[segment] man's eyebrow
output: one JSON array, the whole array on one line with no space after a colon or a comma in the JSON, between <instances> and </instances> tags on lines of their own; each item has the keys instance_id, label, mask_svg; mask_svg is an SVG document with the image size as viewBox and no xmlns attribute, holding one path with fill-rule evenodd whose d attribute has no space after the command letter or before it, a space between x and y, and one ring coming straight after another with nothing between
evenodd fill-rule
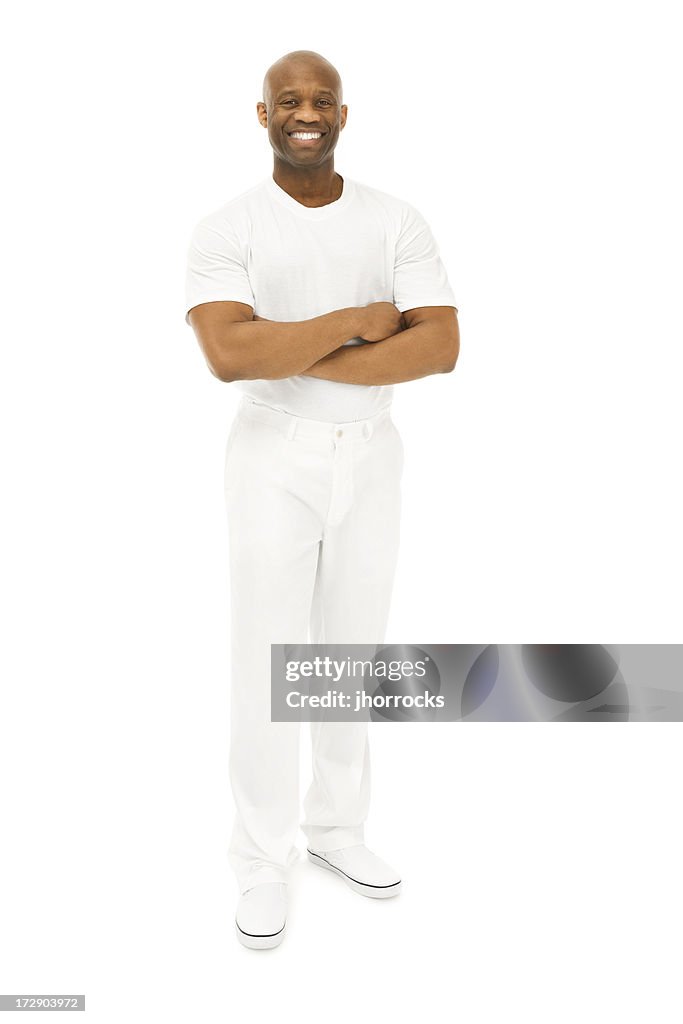
<instances>
[{"instance_id":1,"label":"man's eyebrow","mask_svg":"<svg viewBox=\"0 0 683 1024\"><path fill-rule=\"evenodd\" d=\"M284 95L291 93L296 93L298 90L294 87L290 88L286 88L282 89L277 93L276 98L280 98ZM335 95L334 91L330 89L324 88L315 90L320 94L324 93L334 97Z\"/></svg>"}]
</instances>

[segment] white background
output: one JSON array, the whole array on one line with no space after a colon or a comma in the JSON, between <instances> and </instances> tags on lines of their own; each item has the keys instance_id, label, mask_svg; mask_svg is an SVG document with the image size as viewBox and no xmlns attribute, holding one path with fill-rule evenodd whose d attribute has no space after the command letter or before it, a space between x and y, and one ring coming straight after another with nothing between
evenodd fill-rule
<instances>
[{"instance_id":1,"label":"white background","mask_svg":"<svg viewBox=\"0 0 683 1024\"><path fill-rule=\"evenodd\" d=\"M227 771L227 539L222 487L223 449L239 393L211 376L184 316L185 253L195 221L272 171L272 154L255 112L266 67L292 48L317 49L339 68L350 113L336 153L336 170L413 202L431 224L458 299L462 346L455 373L398 386L394 410L406 447L403 540L389 639L413 643L528 642L674 643L682 640L680 518L681 259L680 50L672 3L348 3L342 6L151 2L15 4L2 34L3 160L2 528L1 993L86 993L89 1021L279 1020L286 1010L299 1021L454 1019L465 1022L680 1022L680 725L375 725L369 846L401 870L405 888L398 900L366 901L302 859L294 871L288 937L276 951L256 954L237 945L232 925L237 891L226 857L232 811Z\"/></svg>"}]
</instances>

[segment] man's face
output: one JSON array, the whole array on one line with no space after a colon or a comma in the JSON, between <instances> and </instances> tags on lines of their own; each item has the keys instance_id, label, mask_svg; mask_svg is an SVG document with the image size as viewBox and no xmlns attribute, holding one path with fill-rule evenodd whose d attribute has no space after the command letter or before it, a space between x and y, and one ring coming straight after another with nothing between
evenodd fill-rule
<instances>
[{"instance_id":1,"label":"man's face","mask_svg":"<svg viewBox=\"0 0 683 1024\"><path fill-rule=\"evenodd\" d=\"M347 106L341 105L337 78L324 67L293 65L278 70L272 75L264 102L257 103L257 111L260 122L267 130L272 149L285 162L298 167L314 167L329 159L335 148L341 131L346 123ZM296 137L301 132L318 136L312 139Z\"/></svg>"}]
</instances>

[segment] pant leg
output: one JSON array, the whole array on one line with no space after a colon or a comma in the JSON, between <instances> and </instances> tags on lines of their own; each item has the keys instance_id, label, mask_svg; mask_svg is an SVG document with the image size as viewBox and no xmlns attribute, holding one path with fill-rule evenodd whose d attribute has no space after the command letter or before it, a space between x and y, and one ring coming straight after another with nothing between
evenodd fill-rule
<instances>
[{"instance_id":1,"label":"pant leg","mask_svg":"<svg viewBox=\"0 0 683 1024\"><path fill-rule=\"evenodd\" d=\"M308 474L296 465L297 450L274 425L254 421L238 412L229 441L225 467L225 483L229 530L231 619L231 675L230 778L236 812L228 856L242 892L260 882L287 880L289 869L299 855L295 844L299 822L299 747L300 723L275 723L270 721L270 643L307 643L312 595L316 575L321 527L320 519L307 499Z\"/></svg>"},{"instance_id":2,"label":"pant leg","mask_svg":"<svg viewBox=\"0 0 683 1024\"><path fill-rule=\"evenodd\" d=\"M403 444L391 418L383 419L368 440L351 442L339 464L334 495L322 542L312 613L312 643L384 643L399 544ZM301 824L311 849L330 850L363 842L370 797L370 762L368 722L329 722L311 721L313 780L304 800L305 821Z\"/></svg>"}]
</instances>

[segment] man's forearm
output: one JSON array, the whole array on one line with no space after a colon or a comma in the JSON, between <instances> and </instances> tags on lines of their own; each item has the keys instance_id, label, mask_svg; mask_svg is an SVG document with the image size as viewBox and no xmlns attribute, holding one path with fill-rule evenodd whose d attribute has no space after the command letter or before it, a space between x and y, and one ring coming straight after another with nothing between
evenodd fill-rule
<instances>
[{"instance_id":1,"label":"man's forearm","mask_svg":"<svg viewBox=\"0 0 683 1024\"><path fill-rule=\"evenodd\" d=\"M303 371L305 375L333 381L365 385L388 385L421 378L436 373L450 372L455 364L453 347L440 324L421 322L396 334L379 343L340 347Z\"/></svg>"},{"instance_id":2,"label":"man's forearm","mask_svg":"<svg viewBox=\"0 0 683 1024\"><path fill-rule=\"evenodd\" d=\"M364 324L364 307L348 307L304 321L292 322L271 321L261 317L229 324L228 328L222 327L219 338L212 347L216 350L213 360L220 368L220 378L226 381L256 379L281 379L303 373L307 368L351 339L359 336Z\"/></svg>"}]
</instances>

